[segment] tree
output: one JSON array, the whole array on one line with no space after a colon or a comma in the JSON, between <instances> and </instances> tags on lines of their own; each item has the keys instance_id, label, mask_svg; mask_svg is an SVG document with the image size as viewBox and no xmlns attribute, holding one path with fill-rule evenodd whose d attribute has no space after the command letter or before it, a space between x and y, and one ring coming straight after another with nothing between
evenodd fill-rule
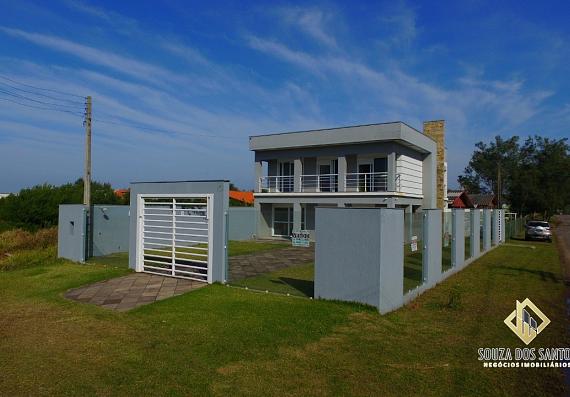
<instances>
[{"instance_id":1,"label":"tree","mask_svg":"<svg viewBox=\"0 0 570 397\"><path fill-rule=\"evenodd\" d=\"M79 178L76 182L57 186L45 184L23 189L16 195L12 195L0 200L0 221L10 226L31 229L54 226L58 223L59 204L81 204L83 200L83 180ZM92 204L120 204L120 200L115 194L110 184L106 183L92 182L91 187Z\"/></svg>"},{"instance_id":2,"label":"tree","mask_svg":"<svg viewBox=\"0 0 570 397\"><path fill-rule=\"evenodd\" d=\"M570 200L570 148L566 138L557 140L538 136L528 138L523 145L519 145L519 137L515 136L506 140L498 136L489 144L479 142L465 171L458 179L459 183L469 192L473 193L486 192L505 192L504 198L515 211L522 213L540 213L547 217L568 207ZM498 187L498 176L500 172L501 178L501 188Z\"/></svg>"}]
</instances>

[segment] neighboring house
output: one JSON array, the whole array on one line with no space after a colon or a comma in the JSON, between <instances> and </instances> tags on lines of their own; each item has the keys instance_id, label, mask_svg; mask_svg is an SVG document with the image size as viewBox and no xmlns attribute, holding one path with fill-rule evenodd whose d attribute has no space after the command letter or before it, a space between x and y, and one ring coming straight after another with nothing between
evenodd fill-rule
<instances>
[{"instance_id":1,"label":"neighboring house","mask_svg":"<svg viewBox=\"0 0 570 397\"><path fill-rule=\"evenodd\" d=\"M0 193L0 199L7 197L12 193Z\"/></svg>"},{"instance_id":2,"label":"neighboring house","mask_svg":"<svg viewBox=\"0 0 570 397\"><path fill-rule=\"evenodd\" d=\"M473 208L473 205L469 196L466 191L462 190L447 190L448 204L449 202L448 208Z\"/></svg>"},{"instance_id":3,"label":"neighboring house","mask_svg":"<svg viewBox=\"0 0 570 397\"><path fill-rule=\"evenodd\" d=\"M129 189L116 189L115 188L114 193L117 197L122 198L129 193Z\"/></svg>"},{"instance_id":4,"label":"neighboring house","mask_svg":"<svg viewBox=\"0 0 570 397\"><path fill-rule=\"evenodd\" d=\"M492 194L470 194L469 197L473 205L472 209L473 208L478 208L482 209L491 208L496 208L497 203L496 196Z\"/></svg>"},{"instance_id":5,"label":"neighboring house","mask_svg":"<svg viewBox=\"0 0 570 397\"><path fill-rule=\"evenodd\" d=\"M427 127L441 137L437 144L434 139L402 122L397 122L327 129L255 136L250 137L250 150L255 151L255 207L259 212L258 237L288 237L293 230L315 230L315 207L320 206L377 207L404 208L408 214L422 208L435 208L439 198L446 198L446 181L436 182L436 175L445 175L444 163L445 157L443 122L439 120L435 126L430 122L424 123L424 132Z\"/></svg>"},{"instance_id":6,"label":"neighboring house","mask_svg":"<svg viewBox=\"0 0 570 397\"><path fill-rule=\"evenodd\" d=\"M234 191L230 190L229 192L229 196L230 200L234 200L248 206L252 206L254 202L254 196L253 192Z\"/></svg>"}]
</instances>

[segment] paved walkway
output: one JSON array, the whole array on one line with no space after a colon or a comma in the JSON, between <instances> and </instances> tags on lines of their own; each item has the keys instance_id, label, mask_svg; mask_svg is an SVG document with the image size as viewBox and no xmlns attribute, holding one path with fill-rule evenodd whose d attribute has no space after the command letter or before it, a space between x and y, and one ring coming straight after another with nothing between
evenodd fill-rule
<instances>
[{"instance_id":1,"label":"paved walkway","mask_svg":"<svg viewBox=\"0 0 570 397\"><path fill-rule=\"evenodd\" d=\"M296 265L300 265L305 263L314 262L314 245L309 248L299 247L289 247L280 249L276 249L258 252L253 254L235 256L229 258L229 282L234 281L249 277L256 276L261 274Z\"/></svg>"},{"instance_id":2,"label":"paved walkway","mask_svg":"<svg viewBox=\"0 0 570 397\"><path fill-rule=\"evenodd\" d=\"M205 286L205 283L184 279L167 277L142 273L135 273L129 275L100 282L69 290L65 293L65 297L71 299L86 303L92 304L119 311L126 311L147 304L181 294Z\"/></svg>"}]
</instances>

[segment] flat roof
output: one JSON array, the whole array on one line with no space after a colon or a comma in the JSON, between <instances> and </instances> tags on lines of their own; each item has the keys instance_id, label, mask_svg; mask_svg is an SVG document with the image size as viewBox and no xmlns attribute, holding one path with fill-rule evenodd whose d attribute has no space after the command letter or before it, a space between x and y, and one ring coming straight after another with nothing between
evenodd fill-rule
<instances>
[{"instance_id":1,"label":"flat roof","mask_svg":"<svg viewBox=\"0 0 570 397\"><path fill-rule=\"evenodd\" d=\"M153 183L180 183L201 182L230 182L230 180L222 179L214 179L212 180L186 180L166 181L142 181L130 182L130 184L134 184Z\"/></svg>"},{"instance_id":2,"label":"flat roof","mask_svg":"<svg viewBox=\"0 0 570 397\"><path fill-rule=\"evenodd\" d=\"M257 135L249 137L249 149L255 151L289 149L314 146L322 146L366 143L384 141L395 141L424 153L433 152L436 144L434 140L416 129L401 121L394 122L370 124L331 128Z\"/></svg>"}]
</instances>

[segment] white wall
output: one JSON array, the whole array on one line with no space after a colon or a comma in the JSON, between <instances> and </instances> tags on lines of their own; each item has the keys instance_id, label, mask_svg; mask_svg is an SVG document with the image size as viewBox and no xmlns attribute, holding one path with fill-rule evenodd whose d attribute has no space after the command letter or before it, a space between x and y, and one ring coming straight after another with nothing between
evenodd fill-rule
<instances>
[{"instance_id":1,"label":"white wall","mask_svg":"<svg viewBox=\"0 0 570 397\"><path fill-rule=\"evenodd\" d=\"M419 195L423 195L422 184L422 164L421 160L417 160L405 155L399 155L396 162L397 168L396 173L400 174L400 192Z\"/></svg>"}]
</instances>

